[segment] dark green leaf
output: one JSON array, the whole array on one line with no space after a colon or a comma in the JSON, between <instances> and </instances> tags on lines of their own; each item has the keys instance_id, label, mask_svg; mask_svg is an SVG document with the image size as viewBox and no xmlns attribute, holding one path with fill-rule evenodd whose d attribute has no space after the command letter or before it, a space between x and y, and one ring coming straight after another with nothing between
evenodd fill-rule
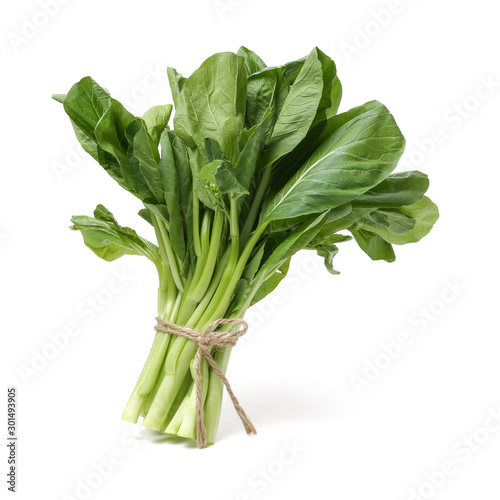
<instances>
[{"instance_id":1,"label":"dark green leaf","mask_svg":"<svg viewBox=\"0 0 500 500\"><path fill-rule=\"evenodd\" d=\"M268 109L271 109L273 125L277 121L289 92L289 87L280 68L268 68L249 77L247 83L246 122L247 127L252 127L260 123ZM271 129L268 133L270 136Z\"/></svg>"},{"instance_id":2,"label":"dark green leaf","mask_svg":"<svg viewBox=\"0 0 500 500\"><path fill-rule=\"evenodd\" d=\"M379 184L352 201L353 206L360 207L371 207L375 208L382 207L398 207L415 204L421 199L427 190L429 185L429 181L427 175L418 171L406 171L408 172L397 173L389 176Z\"/></svg>"},{"instance_id":3,"label":"dark green leaf","mask_svg":"<svg viewBox=\"0 0 500 500\"><path fill-rule=\"evenodd\" d=\"M373 260L384 260L388 262L393 262L395 259L394 251L390 243L387 242L378 235L363 229L350 229L356 241L362 250Z\"/></svg>"},{"instance_id":4,"label":"dark green leaf","mask_svg":"<svg viewBox=\"0 0 500 500\"><path fill-rule=\"evenodd\" d=\"M165 200L169 215L169 233L172 246L176 254L182 262L185 258L186 254L186 248L184 234L184 228L182 210L182 205L179 186L179 181L172 142L173 136L166 130L161 137L161 158L158 164Z\"/></svg>"},{"instance_id":5,"label":"dark green leaf","mask_svg":"<svg viewBox=\"0 0 500 500\"><path fill-rule=\"evenodd\" d=\"M322 64L318 57L318 51L314 49L305 62L295 82L285 100L280 114L275 124L271 139L263 155L263 166L271 164L294 149L307 134L316 115L322 95L323 83Z\"/></svg>"},{"instance_id":6,"label":"dark green leaf","mask_svg":"<svg viewBox=\"0 0 500 500\"><path fill-rule=\"evenodd\" d=\"M266 201L261 217L262 222L298 217L323 210L327 210L353 200L382 181L396 166L404 150L405 141L392 116L384 106L361 114L345 123L332 134L274 197Z\"/></svg>"},{"instance_id":7,"label":"dark green leaf","mask_svg":"<svg viewBox=\"0 0 500 500\"><path fill-rule=\"evenodd\" d=\"M182 137L190 148L197 146L204 153L204 138L212 138L218 141L224 151L239 135L244 126L244 121L246 102L246 82L244 64L244 59L232 53L221 53L210 57L186 80L178 97L174 122L176 133Z\"/></svg>"},{"instance_id":8,"label":"dark green leaf","mask_svg":"<svg viewBox=\"0 0 500 500\"><path fill-rule=\"evenodd\" d=\"M158 150L147 130L146 126L144 122L135 135L133 141L133 157L137 160L139 169L146 183L154 198L161 204L164 200L163 186L158 165L160 159Z\"/></svg>"},{"instance_id":9,"label":"dark green leaf","mask_svg":"<svg viewBox=\"0 0 500 500\"><path fill-rule=\"evenodd\" d=\"M118 163L123 180L128 187L133 192L137 192L137 181L133 166L131 165L127 154L129 145L126 135L127 128L131 122L136 118L130 113L116 100L110 98L110 105L104 113L96 126L94 131L95 137L99 147L114 157Z\"/></svg>"},{"instance_id":10,"label":"dark green leaf","mask_svg":"<svg viewBox=\"0 0 500 500\"><path fill-rule=\"evenodd\" d=\"M214 139L206 138L204 142L205 146L205 150L207 157L210 162L217 160L224 160L224 156L221 148L218 142Z\"/></svg>"}]
</instances>

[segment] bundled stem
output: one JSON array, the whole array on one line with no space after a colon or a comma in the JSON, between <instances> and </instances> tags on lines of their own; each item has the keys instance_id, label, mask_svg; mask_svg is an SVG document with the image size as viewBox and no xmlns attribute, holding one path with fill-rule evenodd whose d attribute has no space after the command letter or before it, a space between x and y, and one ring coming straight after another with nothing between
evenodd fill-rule
<instances>
[{"instance_id":1,"label":"bundled stem","mask_svg":"<svg viewBox=\"0 0 500 500\"><path fill-rule=\"evenodd\" d=\"M161 221L157 217L154 222L163 263L160 275L159 298L159 316L165 321L196 329L201 331L209 322L225 317L242 318L246 308L230 312L230 303L242 274L252 252L266 227L265 223L253 233L240 253L240 234L237 199L231 198L228 218L222 210L211 211L205 210L200 228L195 227L194 231L199 234L200 252L190 282L183 281L179 274L175 257L170 250L169 239ZM183 337L157 332L149 355L133 392L123 414L123 420L137 422L140 415L144 416L143 425L155 430L190 438L196 438L196 407L193 370L197 344ZM208 443L213 443L217 430L223 394L221 382L204 360L202 366L202 394L206 414L205 419ZM219 369L225 374L231 352L231 348L222 348L213 352ZM225 224L229 226L230 241L224 252L220 252L222 231Z\"/></svg>"}]
</instances>

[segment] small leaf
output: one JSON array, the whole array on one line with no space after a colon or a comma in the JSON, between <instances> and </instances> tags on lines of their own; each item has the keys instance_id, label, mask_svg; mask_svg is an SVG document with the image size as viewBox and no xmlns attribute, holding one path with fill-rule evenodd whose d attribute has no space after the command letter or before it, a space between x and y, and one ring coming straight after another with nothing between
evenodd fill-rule
<instances>
[{"instance_id":1,"label":"small leaf","mask_svg":"<svg viewBox=\"0 0 500 500\"><path fill-rule=\"evenodd\" d=\"M147 111L142 117L149 133L155 144L158 145L163 131L167 129L169 120L173 109L172 105L168 104L166 105L160 105L154 106Z\"/></svg>"},{"instance_id":2,"label":"small leaf","mask_svg":"<svg viewBox=\"0 0 500 500\"><path fill-rule=\"evenodd\" d=\"M376 234L362 229L350 229L356 241L362 250L373 260L384 260L388 262L392 262L395 261L395 256L394 251L390 243L389 243Z\"/></svg>"},{"instance_id":3,"label":"small leaf","mask_svg":"<svg viewBox=\"0 0 500 500\"><path fill-rule=\"evenodd\" d=\"M432 228L439 217L439 212L437 207L428 197L424 196L421 200L413 205L399 208L399 211L406 216L415 220L414 227L403 235L398 235L392 234L388 231L376 227L369 229L391 244L400 245L417 242L429 233Z\"/></svg>"},{"instance_id":4,"label":"small leaf","mask_svg":"<svg viewBox=\"0 0 500 500\"><path fill-rule=\"evenodd\" d=\"M82 216L72 216L73 225L71 229L80 231L84 239L84 243L97 255L101 258L107 261L113 261L125 255L143 255L147 257L156 264L159 264L160 260L158 247L145 239L138 236L133 229L119 225L111 212L102 205L98 205L94 213L94 217Z\"/></svg>"},{"instance_id":5,"label":"small leaf","mask_svg":"<svg viewBox=\"0 0 500 500\"><path fill-rule=\"evenodd\" d=\"M416 171L408 171L390 175L380 183L351 202L353 206L360 207L371 207L375 208L384 207L398 207L416 204L423 197L429 186L428 176L422 172Z\"/></svg>"},{"instance_id":6,"label":"small leaf","mask_svg":"<svg viewBox=\"0 0 500 500\"><path fill-rule=\"evenodd\" d=\"M237 55L244 58L245 62L245 66L247 77L262 70L266 68L266 65L262 59L254 52L244 47L240 47L237 53Z\"/></svg>"}]
</instances>

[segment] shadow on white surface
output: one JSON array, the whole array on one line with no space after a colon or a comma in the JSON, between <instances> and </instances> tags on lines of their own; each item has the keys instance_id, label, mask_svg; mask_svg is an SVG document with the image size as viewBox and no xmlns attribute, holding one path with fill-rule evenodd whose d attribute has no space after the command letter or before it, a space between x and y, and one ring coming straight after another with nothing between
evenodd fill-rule
<instances>
[{"instance_id":1,"label":"shadow on white surface","mask_svg":"<svg viewBox=\"0 0 500 500\"><path fill-rule=\"evenodd\" d=\"M255 385L245 391L239 391L240 402L251 420L259 432L277 426L301 425L326 420L337 420L345 418L345 409L337 394L332 390L331 394L325 394L310 387L291 387L284 389L278 386L262 383ZM218 442L235 435L245 432L239 419L236 414L229 398L225 396L222 412L221 422L217 438Z\"/></svg>"},{"instance_id":2,"label":"shadow on white surface","mask_svg":"<svg viewBox=\"0 0 500 500\"><path fill-rule=\"evenodd\" d=\"M309 385L286 387L281 384L270 384L265 381L259 381L238 390L239 400L260 434L278 427L301 427L326 421L337 421L355 417L356 411L352 401L332 387L331 393L326 393ZM246 434L235 411L229 397L225 393L220 424L216 442L219 443L225 439ZM139 439L152 444L178 445L188 449L193 449L197 448L195 440L188 439L167 435L142 427Z\"/></svg>"},{"instance_id":3,"label":"shadow on white surface","mask_svg":"<svg viewBox=\"0 0 500 500\"><path fill-rule=\"evenodd\" d=\"M183 446L185 448L197 448L195 440L187 439L179 437L167 435L161 433L153 430L142 427L142 433L140 439L152 444L163 444Z\"/></svg>"}]
</instances>

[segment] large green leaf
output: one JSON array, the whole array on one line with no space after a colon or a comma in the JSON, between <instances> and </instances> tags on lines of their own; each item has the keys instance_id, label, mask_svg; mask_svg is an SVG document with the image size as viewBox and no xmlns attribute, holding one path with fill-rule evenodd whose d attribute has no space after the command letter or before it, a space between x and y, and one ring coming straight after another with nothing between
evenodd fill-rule
<instances>
[{"instance_id":1,"label":"large green leaf","mask_svg":"<svg viewBox=\"0 0 500 500\"><path fill-rule=\"evenodd\" d=\"M110 98L110 105L96 125L94 132L99 147L114 157L118 163L123 180L128 187L133 192L137 192L137 181L133 166L131 164L127 153L129 145L126 134L127 129L131 122L136 118L130 113L116 100Z\"/></svg>"},{"instance_id":2,"label":"large green leaf","mask_svg":"<svg viewBox=\"0 0 500 500\"><path fill-rule=\"evenodd\" d=\"M87 137L95 140L94 130L102 116L110 105L110 95L90 77L85 77L73 86L65 97L63 105L66 112L71 119Z\"/></svg>"},{"instance_id":3,"label":"large green leaf","mask_svg":"<svg viewBox=\"0 0 500 500\"><path fill-rule=\"evenodd\" d=\"M293 150L278 160L273 166L273 172L271 189L274 193L280 190L285 184L307 160L313 152L320 145L319 139L327 123L327 112L332 108L332 98L339 99L334 93L333 85L335 81L339 81L336 77L336 68L334 62L320 50L316 49L317 57L321 64L321 69L323 81L323 88L320 101L318 105L314 119L307 134ZM334 103L335 110L339 105Z\"/></svg>"},{"instance_id":4,"label":"large green leaf","mask_svg":"<svg viewBox=\"0 0 500 500\"><path fill-rule=\"evenodd\" d=\"M377 101L370 101L362 105L355 107L341 114L335 114L328 119L320 137L317 142L317 146L329 138L333 133L344 125L358 117L372 110L377 110L382 111L386 110L385 106L381 103Z\"/></svg>"},{"instance_id":5,"label":"large green leaf","mask_svg":"<svg viewBox=\"0 0 500 500\"><path fill-rule=\"evenodd\" d=\"M405 141L394 119L385 107L381 106L374 109L370 109L347 121L334 131L278 193L266 201L261 217L262 221L269 222L274 220L287 219L331 209L354 199L378 184L391 173L403 153Z\"/></svg>"},{"instance_id":6,"label":"large green leaf","mask_svg":"<svg viewBox=\"0 0 500 500\"><path fill-rule=\"evenodd\" d=\"M176 113L174 119L175 132L181 136L191 148L197 147L204 152L204 138L212 138L218 141L224 151L231 146L233 142L239 135L244 126L244 119L246 103L246 78L243 58L231 53L220 53L210 57L185 81L177 99Z\"/></svg>"},{"instance_id":7,"label":"large green leaf","mask_svg":"<svg viewBox=\"0 0 500 500\"><path fill-rule=\"evenodd\" d=\"M269 143L263 155L263 165L269 165L295 148L307 134L316 115L319 103L322 97L323 85L323 79L322 64L319 58L318 50L314 49L308 57L284 102L281 112L277 120Z\"/></svg>"}]
</instances>

